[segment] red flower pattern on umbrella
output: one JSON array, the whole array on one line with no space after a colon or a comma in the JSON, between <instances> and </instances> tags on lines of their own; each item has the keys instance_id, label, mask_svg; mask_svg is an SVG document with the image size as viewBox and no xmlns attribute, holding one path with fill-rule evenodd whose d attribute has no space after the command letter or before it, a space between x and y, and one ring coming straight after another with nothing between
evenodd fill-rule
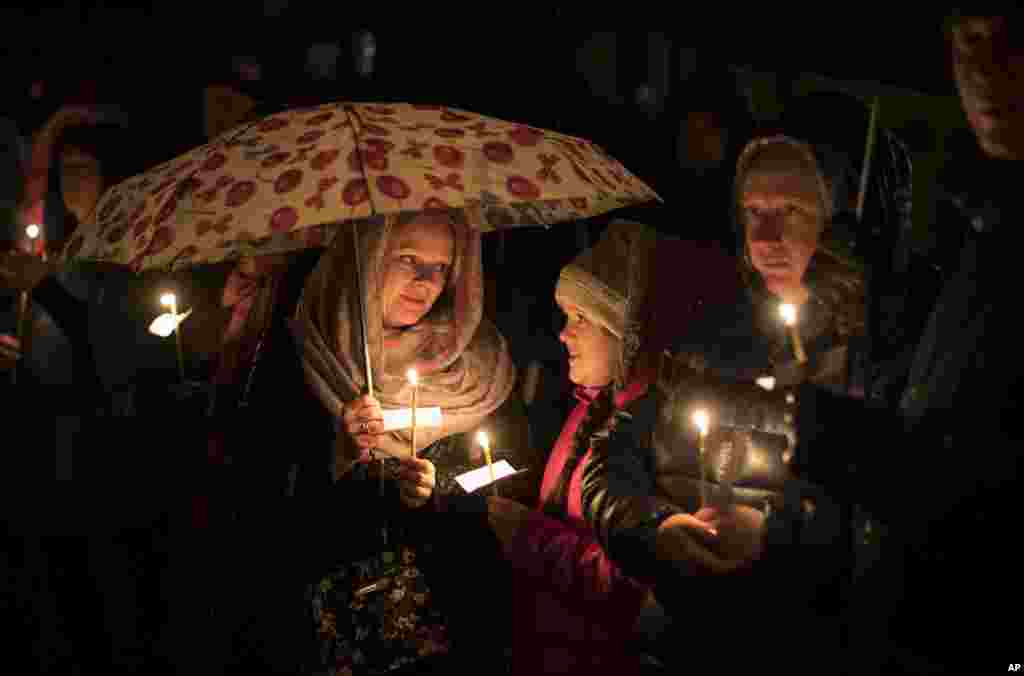
<instances>
[{"instance_id":1,"label":"red flower pattern on umbrella","mask_svg":"<svg viewBox=\"0 0 1024 676\"><path fill-rule=\"evenodd\" d=\"M112 188L99 202L95 224L84 224L65 250L65 257L123 262L140 269L177 262L204 263L240 255L256 246L279 251L327 244L347 221L411 208L462 211L481 229L539 222L553 223L597 214L619 206L657 198L652 191L594 143L540 129L435 105L333 103L275 114L263 120L241 125L209 143Z\"/></svg>"}]
</instances>

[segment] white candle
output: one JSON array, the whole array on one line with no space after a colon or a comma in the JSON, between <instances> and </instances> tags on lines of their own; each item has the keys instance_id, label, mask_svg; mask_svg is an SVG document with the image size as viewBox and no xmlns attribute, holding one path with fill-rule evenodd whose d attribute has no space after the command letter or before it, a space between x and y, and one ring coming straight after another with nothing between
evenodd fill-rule
<instances>
[{"instance_id":1,"label":"white candle","mask_svg":"<svg viewBox=\"0 0 1024 676\"><path fill-rule=\"evenodd\" d=\"M418 372L414 369L409 369L407 373L408 380L412 387L411 418L411 427L410 456L416 457L417 416L418 392Z\"/></svg>"},{"instance_id":2,"label":"white candle","mask_svg":"<svg viewBox=\"0 0 1024 676\"><path fill-rule=\"evenodd\" d=\"M175 319L174 330L176 342L178 365L180 377L183 383L185 379L183 353L180 330L180 321L178 317L177 301L175 293L165 293L161 295L160 301L163 306L169 307L172 315Z\"/></svg>"},{"instance_id":3,"label":"white candle","mask_svg":"<svg viewBox=\"0 0 1024 676\"><path fill-rule=\"evenodd\" d=\"M492 485L493 495L498 496L498 489L496 483L493 483L496 481L490 448L490 444L488 435L484 431L480 431L477 436L477 441L482 448L489 471L490 478Z\"/></svg>"},{"instance_id":4,"label":"white candle","mask_svg":"<svg viewBox=\"0 0 1024 676\"><path fill-rule=\"evenodd\" d=\"M795 355L799 363L807 363L807 357L797 327L797 308L794 304L785 303L780 306L780 314L784 323L787 327L788 331L793 343Z\"/></svg>"},{"instance_id":5,"label":"white candle","mask_svg":"<svg viewBox=\"0 0 1024 676\"><path fill-rule=\"evenodd\" d=\"M45 244L42 239L42 226L37 224L31 224L26 227L25 233L31 242L29 248L32 254L38 255L45 260Z\"/></svg>"},{"instance_id":6,"label":"white candle","mask_svg":"<svg viewBox=\"0 0 1024 676\"><path fill-rule=\"evenodd\" d=\"M703 409L699 409L693 413L693 422L699 431L699 442L698 453L700 472L700 508L704 508L707 504L707 495L705 461L706 438L708 433L710 422L710 417L707 411Z\"/></svg>"}]
</instances>

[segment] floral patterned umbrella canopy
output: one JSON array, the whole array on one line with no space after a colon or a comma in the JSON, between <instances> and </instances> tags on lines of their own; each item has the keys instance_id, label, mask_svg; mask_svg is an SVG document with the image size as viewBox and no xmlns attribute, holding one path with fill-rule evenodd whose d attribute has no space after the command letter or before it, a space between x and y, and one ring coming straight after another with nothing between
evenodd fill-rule
<instances>
[{"instance_id":1,"label":"floral patterned umbrella canopy","mask_svg":"<svg viewBox=\"0 0 1024 676\"><path fill-rule=\"evenodd\" d=\"M129 265L137 270L222 261L243 256L282 252L327 245L345 224L402 211L444 210L484 231L520 226L547 225L594 216L617 208L661 198L594 143L573 137L440 106L341 103L284 112L238 127L211 142L109 189L98 204L95 221L82 227L63 252L64 261L99 261Z\"/></svg>"}]
</instances>

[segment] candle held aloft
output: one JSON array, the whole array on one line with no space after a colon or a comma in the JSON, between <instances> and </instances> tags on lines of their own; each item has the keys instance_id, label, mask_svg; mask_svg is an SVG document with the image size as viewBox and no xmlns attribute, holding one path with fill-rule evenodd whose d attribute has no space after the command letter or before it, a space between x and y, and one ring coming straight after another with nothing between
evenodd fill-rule
<instances>
[{"instance_id":1,"label":"candle held aloft","mask_svg":"<svg viewBox=\"0 0 1024 676\"><path fill-rule=\"evenodd\" d=\"M418 372L414 369L409 369L407 373L407 379L412 387L411 406L411 424L410 455L416 458L417 417L418 393Z\"/></svg>"},{"instance_id":2,"label":"candle held aloft","mask_svg":"<svg viewBox=\"0 0 1024 676\"><path fill-rule=\"evenodd\" d=\"M797 361L802 364L807 362L807 356L797 328L797 308L794 304L785 303L780 306L780 314L793 343L794 351Z\"/></svg>"},{"instance_id":3,"label":"candle held aloft","mask_svg":"<svg viewBox=\"0 0 1024 676\"><path fill-rule=\"evenodd\" d=\"M489 471L493 494L497 497L498 491L491 453L490 446L490 441L488 436L484 431L480 431L477 436L477 440L483 451Z\"/></svg>"}]
</instances>

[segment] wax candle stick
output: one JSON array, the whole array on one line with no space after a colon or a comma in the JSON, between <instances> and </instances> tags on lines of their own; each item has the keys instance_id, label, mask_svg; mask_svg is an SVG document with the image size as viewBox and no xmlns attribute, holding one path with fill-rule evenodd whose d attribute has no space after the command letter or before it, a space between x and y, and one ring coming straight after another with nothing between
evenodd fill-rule
<instances>
[{"instance_id":1,"label":"wax candle stick","mask_svg":"<svg viewBox=\"0 0 1024 676\"><path fill-rule=\"evenodd\" d=\"M480 431L477 436L478 443L482 448L489 471L493 495L498 496L498 491L490 447L490 442L488 436L485 432Z\"/></svg>"},{"instance_id":2,"label":"wax candle stick","mask_svg":"<svg viewBox=\"0 0 1024 676\"><path fill-rule=\"evenodd\" d=\"M179 374L181 381L185 383L185 374L184 367L183 350L180 331L180 320L176 322L174 328ZM177 300L175 293L166 293L161 296L161 304L170 308L171 313L177 320L178 316Z\"/></svg>"},{"instance_id":3,"label":"wax candle stick","mask_svg":"<svg viewBox=\"0 0 1024 676\"><path fill-rule=\"evenodd\" d=\"M703 409L698 409L693 416L693 423L698 428L699 434L698 459L700 470L700 508L707 506L707 491L706 462L705 458L706 446L706 439L708 432L710 420L707 411Z\"/></svg>"},{"instance_id":4,"label":"wax candle stick","mask_svg":"<svg viewBox=\"0 0 1024 676\"><path fill-rule=\"evenodd\" d=\"M797 328L797 309L795 305L786 303L780 306L780 314L792 341L796 358L799 363L807 363L807 356Z\"/></svg>"},{"instance_id":5,"label":"wax candle stick","mask_svg":"<svg viewBox=\"0 0 1024 676\"><path fill-rule=\"evenodd\" d=\"M411 408L411 426L410 453L411 457L416 457L417 419L418 391L418 372L414 369L409 369L407 373L408 380L412 387Z\"/></svg>"}]
</instances>

